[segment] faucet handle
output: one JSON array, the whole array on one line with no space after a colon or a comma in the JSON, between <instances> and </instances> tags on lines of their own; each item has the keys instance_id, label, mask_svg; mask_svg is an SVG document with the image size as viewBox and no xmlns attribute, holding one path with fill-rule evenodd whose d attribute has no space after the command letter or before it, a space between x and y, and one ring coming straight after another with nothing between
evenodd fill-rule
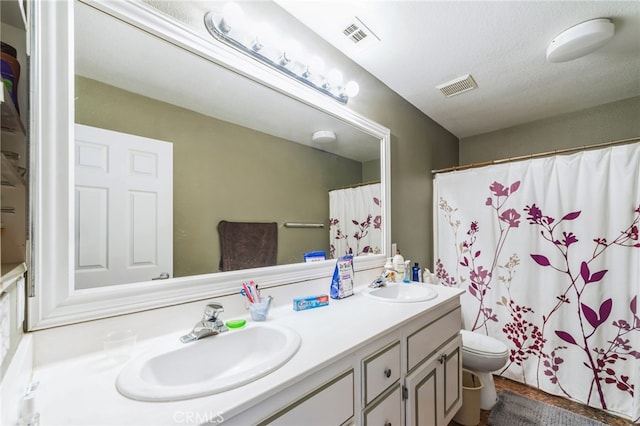
<instances>
[{"instance_id":1,"label":"faucet handle","mask_svg":"<svg viewBox=\"0 0 640 426\"><path fill-rule=\"evenodd\" d=\"M209 321L213 321L217 320L218 315L222 312L224 312L224 308L221 304L217 303L210 303L205 306L204 315L203 320Z\"/></svg>"}]
</instances>

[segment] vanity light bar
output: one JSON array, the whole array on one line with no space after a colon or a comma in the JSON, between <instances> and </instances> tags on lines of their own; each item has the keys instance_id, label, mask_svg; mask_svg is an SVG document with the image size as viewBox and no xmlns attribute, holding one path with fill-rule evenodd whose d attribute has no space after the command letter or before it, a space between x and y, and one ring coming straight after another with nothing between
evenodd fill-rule
<instances>
[{"instance_id":1,"label":"vanity light bar","mask_svg":"<svg viewBox=\"0 0 640 426\"><path fill-rule=\"evenodd\" d=\"M356 96L359 90L359 85L354 81L342 84L342 74L335 69L325 75L321 75L317 72L311 72L312 64L305 64L296 60L287 49L279 49L274 46L266 45L256 36L252 35L247 31L242 31L241 26L237 28L230 25L224 11L219 13L210 11L205 14L204 20L205 26L210 34L216 39L300 82L346 105L350 97ZM234 14L242 13L238 6L232 3ZM272 52L271 58L261 52ZM333 81L337 74L339 81ZM278 52L277 56L272 54Z\"/></svg>"}]
</instances>

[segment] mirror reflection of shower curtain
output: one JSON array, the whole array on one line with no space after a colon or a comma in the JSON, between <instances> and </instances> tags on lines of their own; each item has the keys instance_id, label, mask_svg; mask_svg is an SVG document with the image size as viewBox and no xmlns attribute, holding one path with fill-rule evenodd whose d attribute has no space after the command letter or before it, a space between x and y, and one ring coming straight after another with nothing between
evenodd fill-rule
<instances>
[{"instance_id":1,"label":"mirror reflection of shower curtain","mask_svg":"<svg viewBox=\"0 0 640 426\"><path fill-rule=\"evenodd\" d=\"M330 249L329 258L336 258L348 254L359 255L380 253L382 244L382 227L381 184L376 183L349 188L329 191L330 207Z\"/></svg>"}]
</instances>

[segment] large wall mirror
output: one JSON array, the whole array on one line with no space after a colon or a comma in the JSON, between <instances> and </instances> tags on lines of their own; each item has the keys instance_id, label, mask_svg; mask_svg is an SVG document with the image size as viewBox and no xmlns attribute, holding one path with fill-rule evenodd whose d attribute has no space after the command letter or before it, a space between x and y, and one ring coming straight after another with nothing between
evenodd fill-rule
<instances>
[{"instance_id":1,"label":"large wall mirror","mask_svg":"<svg viewBox=\"0 0 640 426\"><path fill-rule=\"evenodd\" d=\"M318 251L331 255L329 191L379 182L382 208L379 244L355 255L357 269L381 265L388 249L389 131L332 100L256 63L209 38L203 28L193 28L142 2L74 2L40 5L34 12L41 24L34 37L56 46L57 55L41 54L35 64L36 84L42 92L41 124L34 133L34 155L41 176L32 190L35 198L33 248L36 294L29 306L29 328L35 329L220 295L236 289L241 280L258 278L265 287L329 275L334 261L303 263L303 253ZM275 224L277 234L274 266L228 271L222 267L219 229L220 221ZM138 174L160 177L159 182L135 188L135 197L121 200L112 194L133 192L125 175L132 170ZM326 129L336 134L336 140L324 145L312 140L312 133ZM202 2L181 2L186 9L203 7ZM54 176L60 185L52 185L47 179ZM95 172L109 169L111 177ZM44 209L57 212L56 217L44 213ZM131 228L132 217L141 225ZM118 262L129 265L118 270ZM142 260L132 268L132 260Z\"/></svg>"}]
</instances>

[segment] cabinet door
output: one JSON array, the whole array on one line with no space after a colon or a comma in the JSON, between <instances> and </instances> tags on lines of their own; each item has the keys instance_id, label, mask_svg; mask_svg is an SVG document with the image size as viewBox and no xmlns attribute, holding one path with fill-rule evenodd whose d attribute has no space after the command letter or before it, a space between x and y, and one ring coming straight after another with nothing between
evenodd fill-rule
<instances>
[{"instance_id":1,"label":"cabinet door","mask_svg":"<svg viewBox=\"0 0 640 426\"><path fill-rule=\"evenodd\" d=\"M432 426L447 425L461 405L461 338L457 336L439 350L415 371L406 378L407 395L406 408L406 414L407 424L418 426Z\"/></svg>"},{"instance_id":2,"label":"cabinet door","mask_svg":"<svg viewBox=\"0 0 640 426\"><path fill-rule=\"evenodd\" d=\"M423 326L419 329L412 333L407 338L407 367L409 372L416 368L431 355L436 354L439 347L453 336L458 334L461 327L461 308L458 307L439 318Z\"/></svg>"},{"instance_id":3,"label":"cabinet door","mask_svg":"<svg viewBox=\"0 0 640 426\"><path fill-rule=\"evenodd\" d=\"M407 397L406 404L406 424L414 426L434 426L438 424L437 420L439 413L437 401L439 393L437 389L438 379L441 373L438 363L437 356L432 357L413 373L406 378Z\"/></svg>"},{"instance_id":4,"label":"cabinet door","mask_svg":"<svg viewBox=\"0 0 640 426\"><path fill-rule=\"evenodd\" d=\"M268 425L289 425L293 426L308 425L341 425L354 418L354 370L349 370L305 396L299 399L259 424L259 426Z\"/></svg>"},{"instance_id":5,"label":"cabinet door","mask_svg":"<svg viewBox=\"0 0 640 426\"><path fill-rule=\"evenodd\" d=\"M462 356L461 352L462 348L461 337L459 336L447 345L439 352L442 363L443 373L442 377L443 381L441 389L442 390L443 400L442 412L444 417L439 424L443 425L447 425L453 418L462 405Z\"/></svg>"}]
</instances>

